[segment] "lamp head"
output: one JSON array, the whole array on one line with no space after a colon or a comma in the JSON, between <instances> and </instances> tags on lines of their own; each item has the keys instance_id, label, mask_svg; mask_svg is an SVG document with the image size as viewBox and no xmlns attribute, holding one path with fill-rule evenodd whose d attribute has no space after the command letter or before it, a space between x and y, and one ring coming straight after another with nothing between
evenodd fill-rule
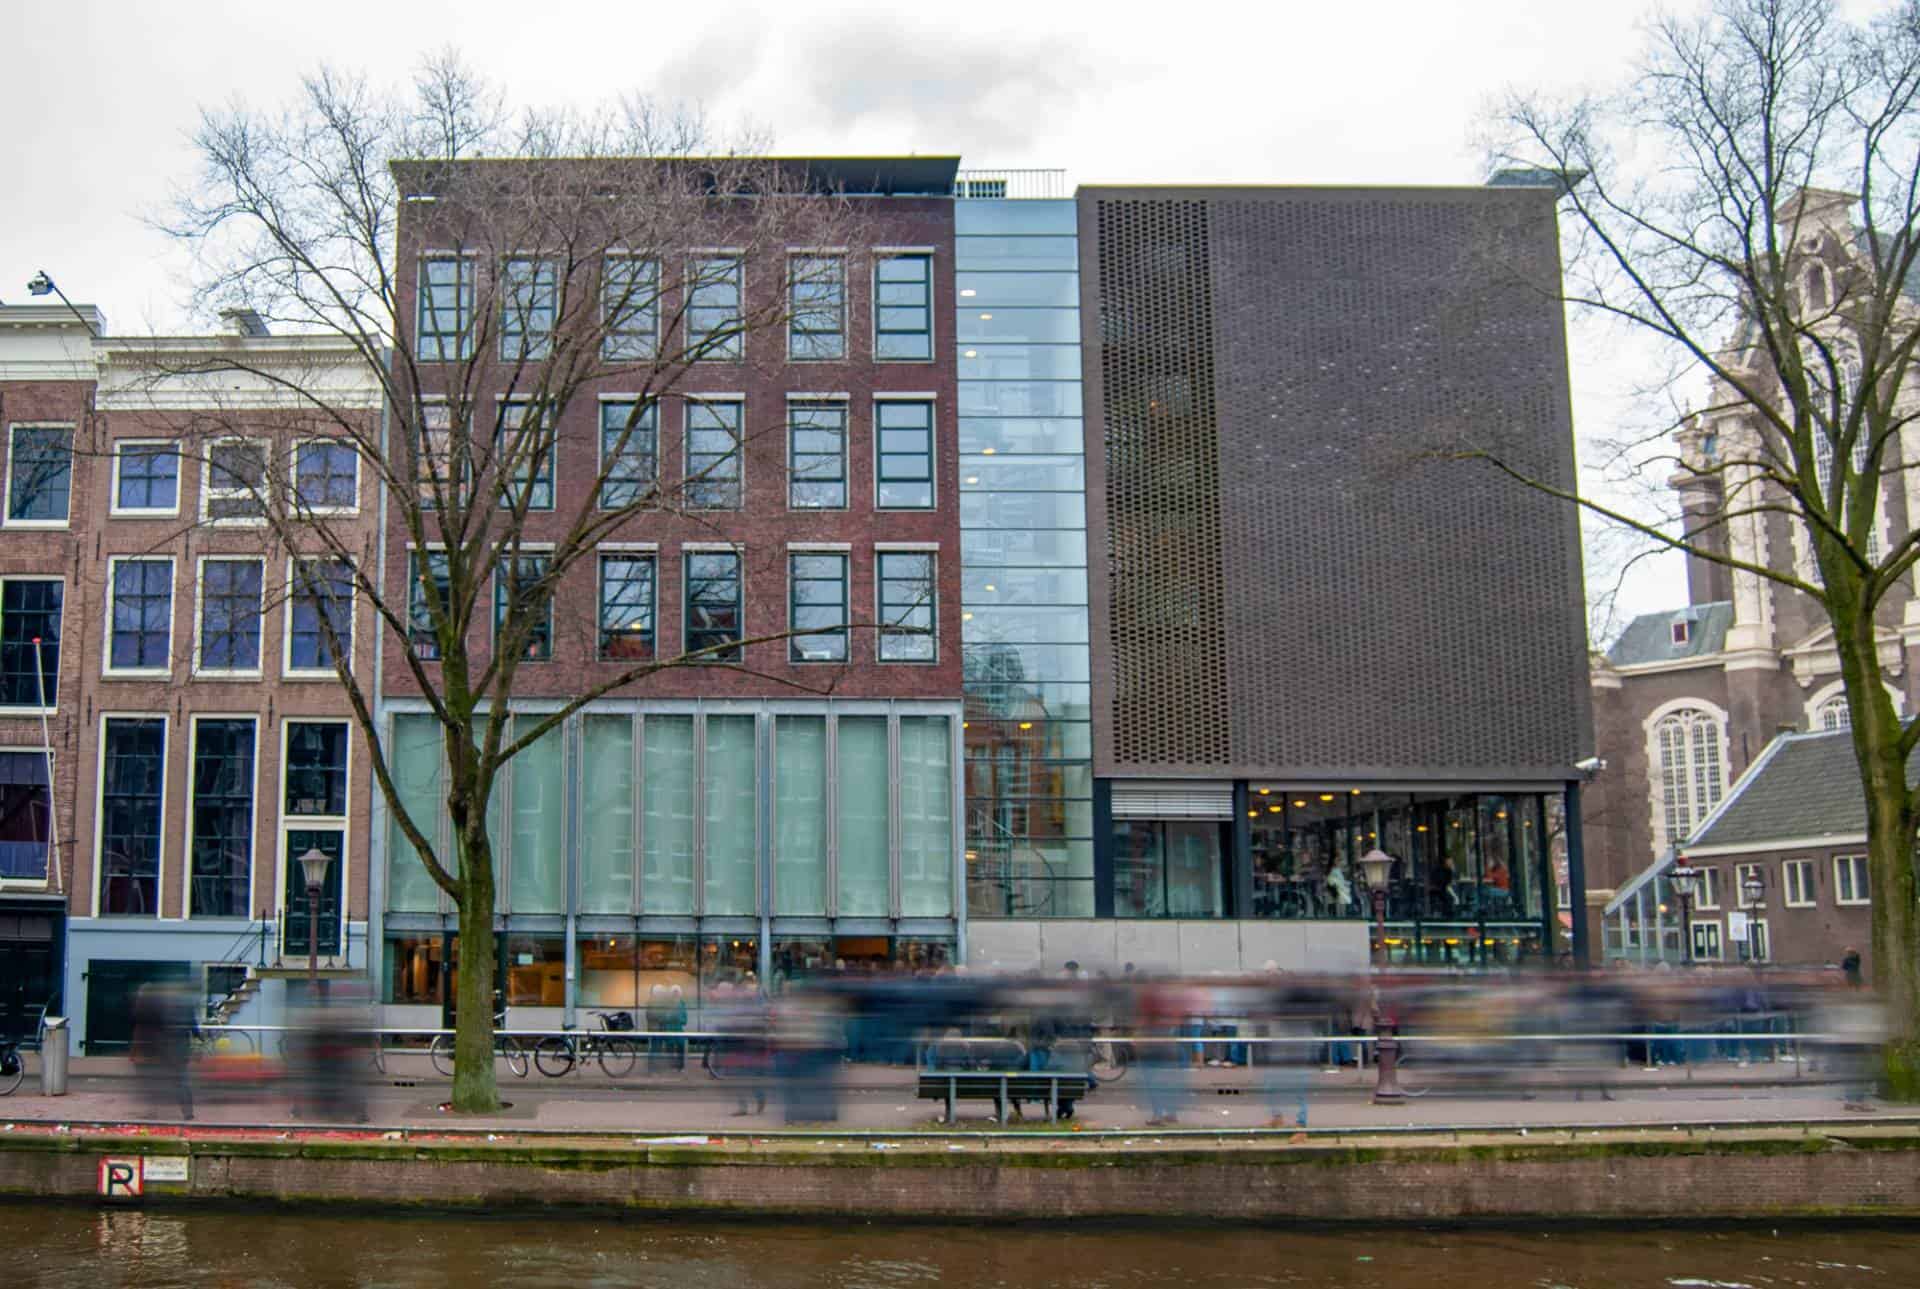
<instances>
[{"instance_id":1,"label":"lamp head","mask_svg":"<svg viewBox=\"0 0 1920 1289\"><path fill-rule=\"evenodd\" d=\"M26 283L30 295L38 297L53 293L55 288L52 280L44 270L38 272Z\"/></svg>"},{"instance_id":2,"label":"lamp head","mask_svg":"<svg viewBox=\"0 0 1920 1289\"><path fill-rule=\"evenodd\" d=\"M317 847L312 847L298 857L305 872L306 884L310 891L316 891L324 885L325 879L332 860L331 856Z\"/></svg>"},{"instance_id":3,"label":"lamp head","mask_svg":"<svg viewBox=\"0 0 1920 1289\"><path fill-rule=\"evenodd\" d=\"M1695 869L1683 858L1676 861L1675 865L1667 874L1668 883L1679 897L1688 898L1693 894L1699 875L1699 870Z\"/></svg>"},{"instance_id":4,"label":"lamp head","mask_svg":"<svg viewBox=\"0 0 1920 1289\"><path fill-rule=\"evenodd\" d=\"M1362 855L1358 861L1363 870L1366 884L1370 891L1377 892L1383 891L1387 888L1390 870L1395 862L1394 858L1376 847Z\"/></svg>"},{"instance_id":5,"label":"lamp head","mask_svg":"<svg viewBox=\"0 0 1920 1289\"><path fill-rule=\"evenodd\" d=\"M1763 899L1765 894L1765 882L1758 874L1750 872L1742 883L1742 891L1748 905L1759 905Z\"/></svg>"}]
</instances>

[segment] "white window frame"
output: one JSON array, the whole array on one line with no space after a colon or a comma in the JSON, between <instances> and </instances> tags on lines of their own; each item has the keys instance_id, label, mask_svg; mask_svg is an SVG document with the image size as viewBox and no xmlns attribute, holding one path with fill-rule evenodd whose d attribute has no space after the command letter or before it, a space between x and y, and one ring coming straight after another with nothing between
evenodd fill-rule
<instances>
[{"instance_id":1,"label":"white window frame","mask_svg":"<svg viewBox=\"0 0 1920 1289\"><path fill-rule=\"evenodd\" d=\"M1665 720L1690 709L1704 714L1713 726L1713 751L1718 773L1712 802L1702 803L1694 799L1691 743L1684 778L1687 801L1692 815L1687 831L1691 834L1724 798L1729 785L1728 715L1723 709L1701 697L1686 696L1671 700L1652 711L1643 722L1648 773L1651 834L1655 854L1685 842L1687 836L1670 836L1667 824L1660 729Z\"/></svg>"},{"instance_id":2,"label":"white window frame","mask_svg":"<svg viewBox=\"0 0 1920 1289\"><path fill-rule=\"evenodd\" d=\"M337 680L333 667L313 668L295 667L291 653L294 619L296 565L301 562L333 561L341 558L331 554L290 556L285 565L285 589L283 615L282 678L292 680ZM356 568L353 595L350 603L347 669L350 674L354 671L354 656L359 644L358 603L359 595Z\"/></svg>"},{"instance_id":3,"label":"white window frame","mask_svg":"<svg viewBox=\"0 0 1920 1289\"><path fill-rule=\"evenodd\" d=\"M177 564L173 555L110 555L107 560L103 633L102 675L108 678L168 678L172 672L172 647L177 628ZM168 662L163 667L139 667L117 668L112 664L112 650L116 593L114 587L118 567L124 563L142 563L163 561L168 567Z\"/></svg>"},{"instance_id":4,"label":"white window frame","mask_svg":"<svg viewBox=\"0 0 1920 1289\"><path fill-rule=\"evenodd\" d=\"M58 531L70 529L76 500L75 493L78 427L73 423L61 421L22 421L8 423L6 430L6 467L4 483L0 483L0 522L9 529ZM66 430L69 435L67 517L57 520L16 520L6 516L11 503L14 459L17 436L21 430Z\"/></svg>"},{"instance_id":5,"label":"white window frame","mask_svg":"<svg viewBox=\"0 0 1920 1289\"><path fill-rule=\"evenodd\" d=\"M1851 907L1869 906L1871 902L1871 876L1868 856L1863 854L1834 855L1832 861L1834 880L1834 901L1836 905ZM1858 892L1862 883L1853 880L1856 874L1863 879L1868 891L1867 895L1863 897ZM1843 865L1847 866L1848 880L1844 885L1841 879ZM1854 893L1850 896L1843 896L1842 892L1850 886Z\"/></svg>"},{"instance_id":6,"label":"white window frame","mask_svg":"<svg viewBox=\"0 0 1920 1289\"><path fill-rule=\"evenodd\" d=\"M202 524L211 527L263 527L267 522L266 511L271 509L273 497L272 454L269 440L255 436L229 435L210 441L199 463L201 469L199 518ZM262 453L262 494L259 499L263 507L262 515L218 519L210 517L210 508L216 494L223 500L234 497L252 497L251 490L216 489L213 484L213 455L216 450L237 444L258 446Z\"/></svg>"},{"instance_id":7,"label":"white window frame","mask_svg":"<svg viewBox=\"0 0 1920 1289\"><path fill-rule=\"evenodd\" d=\"M185 482L184 457L177 440L137 438L115 439L114 444L109 497L109 516L116 518L145 518L178 517L181 497ZM119 503L123 449L127 447L163 447L171 449L176 461L175 493L174 504L169 507L122 507Z\"/></svg>"},{"instance_id":8,"label":"white window frame","mask_svg":"<svg viewBox=\"0 0 1920 1289\"><path fill-rule=\"evenodd\" d=\"M266 608L268 588L265 557L254 555L221 553L201 556L196 560L194 589L193 638L190 668L192 676L230 680L258 680L263 679L267 648ZM210 563L250 563L259 566L261 575L261 599L257 647L258 660L254 668L215 668L204 665L203 658L204 616L206 608L205 581L206 566Z\"/></svg>"},{"instance_id":9,"label":"white window frame","mask_svg":"<svg viewBox=\"0 0 1920 1289\"><path fill-rule=\"evenodd\" d=\"M1814 860L1804 859L1786 859L1782 864L1782 901L1784 907L1795 908L1816 907L1817 901ZM1801 875L1800 885L1803 898L1795 898L1795 881L1793 876L1796 872Z\"/></svg>"},{"instance_id":10,"label":"white window frame","mask_svg":"<svg viewBox=\"0 0 1920 1289\"><path fill-rule=\"evenodd\" d=\"M290 484L299 513L316 516L350 516L358 514L360 509L360 471L361 455L358 447L346 438L335 436L313 436L298 440L294 445ZM300 496L300 454L303 449L316 444L332 447L344 447L351 453L354 464L354 503L349 506L308 506Z\"/></svg>"},{"instance_id":11,"label":"white window frame","mask_svg":"<svg viewBox=\"0 0 1920 1289\"><path fill-rule=\"evenodd\" d=\"M274 848L274 898L272 920L282 922L286 906L289 837L292 831L339 831L341 835L340 874L341 951L344 959L348 946L351 909L353 785L356 764L352 746L355 738L354 721L339 717L288 713L280 721L280 747L274 812L278 825ZM337 815L292 815L286 808L286 778L289 766L287 748L290 725L295 724L338 724L346 728L344 799L345 814ZM276 937L284 933L276 924Z\"/></svg>"},{"instance_id":12,"label":"white window frame","mask_svg":"<svg viewBox=\"0 0 1920 1289\"><path fill-rule=\"evenodd\" d=\"M63 657L54 677L53 693L49 695L54 701L44 706L26 706L0 707L0 718L51 716L58 713L58 688L67 663ZM60 584L62 591L62 599L60 628L63 651L68 632L65 614L67 603L66 589L67 581L63 575L47 574L0 574L0 589L10 582L48 582ZM35 752L44 748L33 748Z\"/></svg>"},{"instance_id":13,"label":"white window frame","mask_svg":"<svg viewBox=\"0 0 1920 1289\"><path fill-rule=\"evenodd\" d=\"M1721 907L1720 900L1720 870L1712 866L1703 866L1698 869L1698 891L1693 900L1693 907L1696 911L1717 910Z\"/></svg>"},{"instance_id":14,"label":"white window frame","mask_svg":"<svg viewBox=\"0 0 1920 1289\"><path fill-rule=\"evenodd\" d=\"M196 843L194 789L199 726L202 721L213 720L227 721L246 720L253 726L253 767L250 820L251 841L248 870L247 912L242 917L251 922L256 907L260 812L258 794L261 771L261 715L257 712L195 712L189 718L189 741L185 752L186 798L183 802L185 837L182 854L183 876L183 919L194 919L192 862Z\"/></svg>"},{"instance_id":15,"label":"white window frame","mask_svg":"<svg viewBox=\"0 0 1920 1289\"><path fill-rule=\"evenodd\" d=\"M1690 924L1692 959L1696 962L1718 962L1724 960L1725 938L1723 927L1719 919L1693 919Z\"/></svg>"},{"instance_id":16,"label":"white window frame","mask_svg":"<svg viewBox=\"0 0 1920 1289\"><path fill-rule=\"evenodd\" d=\"M95 747L96 779L94 804L93 882L91 915L96 918L106 916L164 920L164 894L166 887L166 814L169 801L172 719L165 711L103 709L97 716ZM153 720L162 721L162 745L159 792L162 819L156 865L156 906L152 914L103 914L104 856L104 793L106 765L105 735L107 724L114 720Z\"/></svg>"},{"instance_id":17,"label":"white window frame","mask_svg":"<svg viewBox=\"0 0 1920 1289\"><path fill-rule=\"evenodd\" d=\"M1749 918L1747 923L1748 933L1742 950L1736 954L1737 960L1748 963L1764 964L1771 961L1771 947L1770 930L1766 918ZM1761 943L1762 952L1756 954L1752 949L1757 938Z\"/></svg>"}]
</instances>

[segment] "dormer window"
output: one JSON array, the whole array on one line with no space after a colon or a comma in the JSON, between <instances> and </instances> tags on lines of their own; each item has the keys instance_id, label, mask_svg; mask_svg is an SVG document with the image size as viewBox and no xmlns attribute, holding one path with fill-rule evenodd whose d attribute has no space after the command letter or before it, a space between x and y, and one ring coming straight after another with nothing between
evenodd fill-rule
<instances>
[{"instance_id":1,"label":"dormer window","mask_svg":"<svg viewBox=\"0 0 1920 1289\"><path fill-rule=\"evenodd\" d=\"M1674 620L1671 624L1671 641L1674 646L1683 646L1689 643L1691 636L1691 621L1683 618Z\"/></svg>"}]
</instances>

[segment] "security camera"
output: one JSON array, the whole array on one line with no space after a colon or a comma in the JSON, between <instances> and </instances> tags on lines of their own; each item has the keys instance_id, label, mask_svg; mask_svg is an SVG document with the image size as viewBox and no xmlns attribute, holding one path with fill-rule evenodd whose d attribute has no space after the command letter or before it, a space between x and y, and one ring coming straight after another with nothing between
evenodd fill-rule
<instances>
[{"instance_id":1,"label":"security camera","mask_svg":"<svg viewBox=\"0 0 1920 1289\"><path fill-rule=\"evenodd\" d=\"M1576 762L1574 768L1584 776L1590 779L1607 768L1607 761L1603 758L1596 756L1592 756Z\"/></svg>"}]
</instances>

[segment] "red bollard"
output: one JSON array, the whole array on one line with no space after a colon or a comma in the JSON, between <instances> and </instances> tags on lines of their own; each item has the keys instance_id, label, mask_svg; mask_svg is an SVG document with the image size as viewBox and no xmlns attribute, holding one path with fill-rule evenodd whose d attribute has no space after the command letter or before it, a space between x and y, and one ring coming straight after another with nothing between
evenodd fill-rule
<instances>
[{"instance_id":1,"label":"red bollard","mask_svg":"<svg viewBox=\"0 0 1920 1289\"><path fill-rule=\"evenodd\" d=\"M1404 1103L1405 1095L1397 1080L1398 1044L1393 1020L1384 1016L1377 1019L1375 1028L1377 1037L1376 1065L1377 1077L1372 1099L1375 1104L1397 1105Z\"/></svg>"}]
</instances>

